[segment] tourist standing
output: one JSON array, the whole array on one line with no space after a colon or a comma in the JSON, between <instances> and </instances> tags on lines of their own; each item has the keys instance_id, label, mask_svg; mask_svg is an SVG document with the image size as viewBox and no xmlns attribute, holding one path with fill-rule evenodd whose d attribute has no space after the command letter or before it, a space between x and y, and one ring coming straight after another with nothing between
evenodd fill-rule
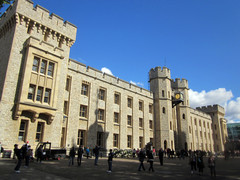
<instances>
[{"instance_id":1,"label":"tourist standing","mask_svg":"<svg viewBox=\"0 0 240 180\"><path fill-rule=\"evenodd\" d=\"M78 153L78 159L77 157L78 166L81 166L81 164L83 153L84 151L82 146L79 146Z\"/></svg>"},{"instance_id":2,"label":"tourist standing","mask_svg":"<svg viewBox=\"0 0 240 180\"><path fill-rule=\"evenodd\" d=\"M158 155L159 153L159 157L160 165L163 166L163 160L164 152L162 148L160 148Z\"/></svg>"},{"instance_id":3,"label":"tourist standing","mask_svg":"<svg viewBox=\"0 0 240 180\"><path fill-rule=\"evenodd\" d=\"M191 167L191 174L195 173L193 172L196 171L196 157L194 152L192 152L190 156L189 163Z\"/></svg>"},{"instance_id":4,"label":"tourist standing","mask_svg":"<svg viewBox=\"0 0 240 180\"><path fill-rule=\"evenodd\" d=\"M145 172L144 164L143 164L146 154L145 156L145 152L141 149L141 151L140 151L138 156L139 156L140 165L139 166L138 171L141 171L141 167Z\"/></svg>"},{"instance_id":5,"label":"tourist standing","mask_svg":"<svg viewBox=\"0 0 240 180\"><path fill-rule=\"evenodd\" d=\"M90 150L88 146L86 149L87 160L89 157Z\"/></svg>"},{"instance_id":6,"label":"tourist standing","mask_svg":"<svg viewBox=\"0 0 240 180\"><path fill-rule=\"evenodd\" d=\"M134 147L133 152L133 158L135 158L136 154L136 149Z\"/></svg>"},{"instance_id":7,"label":"tourist standing","mask_svg":"<svg viewBox=\"0 0 240 180\"><path fill-rule=\"evenodd\" d=\"M211 176L217 177L216 176L215 163L215 159L213 155L210 155L209 159L208 160L208 165L210 169Z\"/></svg>"},{"instance_id":8,"label":"tourist standing","mask_svg":"<svg viewBox=\"0 0 240 180\"><path fill-rule=\"evenodd\" d=\"M199 170L199 175L203 175L203 171L204 167L203 157L201 153L199 153L199 156L197 158L197 166Z\"/></svg>"},{"instance_id":9,"label":"tourist standing","mask_svg":"<svg viewBox=\"0 0 240 180\"><path fill-rule=\"evenodd\" d=\"M98 165L99 152L100 148L97 144L93 150L94 156L95 154L95 159L94 164L97 165Z\"/></svg>"},{"instance_id":10,"label":"tourist standing","mask_svg":"<svg viewBox=\"0 0 240 180\"><path fill-rule=\"evenodd\" d=\"M74 165L75 154L75 150L74 147L72 147L69 154L69 167L71 164Z\"/></svg>"},{"instance_id":11,"label":"tourist standing","mask_svg":"<svg viewBox=\"0 0 240 180\"><path fill-rule=\"evenodd\" d=\"M110 151L108 155L108 171L106 172L111 173L112 171L112 164L114 153L113 154L112 149L110 149Z\"/></svg>"},{"instance_id":12,"label":"tourist standing","mask_svg":"<svg viewBox=\"0 0 240 180\"><path fill-rule=\"evenodd\" d=\"M15 170L16 173L20 173L20 169L19 171L21 164L22 158L22 154L21 149L18 148L18 144L15 144L14 147L14 152L17 157L17 164L14 170Z\"/></svg>"}]
</instances>

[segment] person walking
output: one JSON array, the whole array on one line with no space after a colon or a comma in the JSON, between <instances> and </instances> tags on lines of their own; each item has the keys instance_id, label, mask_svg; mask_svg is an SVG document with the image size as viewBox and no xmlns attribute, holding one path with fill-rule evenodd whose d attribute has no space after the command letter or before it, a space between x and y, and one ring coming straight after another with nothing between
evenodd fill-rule
<instances>
[{"instance_id":1,"label":"person walking","mask_svg":"<svg viewBox=\"0 0 240 180\"><path fill-rule=\"evenodd\" d=\"M152 172L154 172L153 165L154 160L154 156L152 151L151 150L148 154L148 162L150 163L149 172L152 170Z\"/></svg>"},{"instance_id":2,"label":"person walking","mask_svg":"<svg viewBox=\"0 0 240 180\"><path fill-rule=\"evenodd\" d=\"M215 163L215 159L213 155L210 155L209 159L208 160L208 165L210 169L211 176L217 177L216 176Z\"/></svg>"},{"instance_id":3,"label":"person walking","mask_svg":"<svg viewBox=\"0 0 240 180\"><path fill-rule=\"evenodd\" d=\"M75 150L74 147L72 147L69 154L69 167L71 164L74 165L75 154Z\"/></svg>"},{"instance_id":4,"label":"person walking","mask_svg":"<svg viewBox=\"0 0 240 180\"><path fill-rule=\"evenodd\" d=\"M40 145L38 149L37 150L37 162L41 163L43 156L43 145Z\"/></svg>"},{"instance_id":5,"label":"person walking","mask_svg":"<svg viewBox=\"0 0 240 180\"><path fill-rule=\"evenodd\" d=\"M14 152L17 157L17 164L14 170L15 170L16 173L20 173L20 169L22 158L22 153L21 149L18 148L18 144L15 144L14 147Z\"/></svg>"},{"instance_id":6,"label":"person walking","mask_svg":"<svg viewBox=\"0 0 240 180\"><path fill-rule=\"evenodd\" d=\"M97 144L93 150L94 156L95 154L95 159L94 163L97 167L98 163L99 153L100 148Z\"/></svg>"},{"instance_id":7,"label":"person walking","mask_svg":"<svg viewBox=\"0 0 240 180\"><path fill-rule=\"evenodd\" d=\"M139 171L141 171L141 167L145 172L144 164L143 164L145 157L146 156L144 151L141 149L141 151L139 153L139 158L140 164L138 170Z\"/></svg>"},{"instance_id":8,"label":"person walking","mask_svg":"<svg viewBox=\"0 0 240 180\"><path fill-rule=\"evenodd\" d=\"M78 166L81 166L81 164L83 153L84 151L82 146L79 146L78 152L78 156L77 160Z\"/></svg>"},{"instance_id":9,"label":"person walking","mask_svg":"<svg viewBox=\"0 0 240 180\"><path fill-rule=\"evenodd\" d=\"M114 153L113 154L112 149L110 149L110 151L108 155L108 171L106 172L111 173L112 171L112 164Z\"/></svg>"},{"instance_id":10,"label":"person walking","mask_svg":"<svg viewBox=\"0 0 240 180\"><path fill-rule=\"evenodd\" d=\"M160 165L163 166L163 160L164 152L162 148L160 148L159 151L158 155L159 153L159 157Z\"/></svg>"}]
</instances>

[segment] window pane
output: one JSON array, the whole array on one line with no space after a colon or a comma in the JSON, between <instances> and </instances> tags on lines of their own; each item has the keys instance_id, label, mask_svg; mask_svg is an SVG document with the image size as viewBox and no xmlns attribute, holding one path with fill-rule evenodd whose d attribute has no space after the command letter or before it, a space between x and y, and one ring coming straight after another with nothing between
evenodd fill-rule
<instances>
[{"instance_id":1,"label":"window pane","mask_svg":"<svg viewBox=\"0 0 240 180\"><path fill-rule=\"evenodd\" d=\"M46 68L47 62L44 60L42 60L41 65L40 73L45 74L46 72Z\"/></svg>"},{"instance_id":2,"label":"window pane","mask_svg":"<svg viewBox=\"0 0 240 180\"><path fill-rule=\"evenodd\" d=\"M36 57L34 57L32 69L33 71L38 72L39 67L39 63L40 59Z\"/></svg>"},{"instance_id":3,"label":"window pane","mask_svg":"<svg viewBox=\"0 0 240 180\"><path fill-rule=\"evenodd\" d=\"M43 89L42 87L38 87L37 96L36 100L38 101L42 101L42 97Z\"/></svg>"},{"instance_id":4,"label":"window pane","mask_svg":"<svg viewBox=\"0 0 240 180\"><path fill-rule=\"evenodd\" d=\"M48 74L49 76L53 76L54 64L53 63L49 63L48 70Z\"/></svg>"}]
</instances>

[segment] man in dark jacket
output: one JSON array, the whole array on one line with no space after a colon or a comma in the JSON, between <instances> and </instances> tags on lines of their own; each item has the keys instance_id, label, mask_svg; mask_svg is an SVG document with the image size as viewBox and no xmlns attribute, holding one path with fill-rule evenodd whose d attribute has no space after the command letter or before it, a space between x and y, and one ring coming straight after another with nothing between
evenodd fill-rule
<instances>
[{"instance_id":1,"label":"man in dark jacket","mask_svg":"<svg viewBox=\"0 0 240 180\"><path fill-rule=\"evenodd\" d=\"M145 171L144 165L143 164L145 157L146 156L144 151L143 150L142 148L139 154L139 158L140 164L138 170L139 171L141 171L141 168Z\"/></svg>"},{"instance_id":2,"label":"man in dark jacket","mask_svg":"<svg viewBox=\"0 0 240 180\"><path fill-rule=\"evenodd\" d=\"M74 165L75 154L75 150L74 147L72 147L69 154L69 159L70 157L69 162L69 167L71 164Z\"/></svg>"},{"instance_id":3,"label":"man in dark jacket","mask_svg":"<svg viewBox=\"0 0 240 180\"><path fill-rule=\"evenodd\" d=\"M93 164L97 165L98 161L99 153L100 148L97 144L93 150L94 155L95 153L95 163Z\"/></svg>"},{"instance_id":4,"label":"man in dark jacket","mask_svg":"<svg viewBox=\"0 0 240 180\"><path fill-rule=\"evenodd\" d=\"M108 155L108 166L109 168L107 172L110 173L112 172L112 162L114 154L112 151L112 149L110 149L110 151Z\"/></svg>"},{"instance_id":5,"label":"man in dark jacket","mask_svg":"<svg viewBox=\"0 0 240 180\"><path fill-rule=\"evenodd\" d=\"M77 157L78 166L81 166L81 162L83 154L84 151L82 146L79 146L78 153L78 159Z\"/></svg>"},{"instance_id":6,"label":"man in dark jacket","mask_svg":"<svg viewBox=\"0 0 240 180\"><path fill-rule=\"evenodd\" d=\"M17 160L18 158L17 164L14 170L15 170L16 173L20 173L20 169L19 171L21 164L22 158L22 154L21 149L18 148L18 144L15 144L14 147L14 152L17 157Z\"/></svg>"},{"instance_id":7,"label":"man in dark jacket","mask_svg":"<svg viewBox=\"0 0 240 180\"><path fill-rule=\"evenodd\" d=\"M162 148L160 148L159 153L159 157L160 165L163 166L163 158L164 152Z\"/></svg>"}]
</instances>

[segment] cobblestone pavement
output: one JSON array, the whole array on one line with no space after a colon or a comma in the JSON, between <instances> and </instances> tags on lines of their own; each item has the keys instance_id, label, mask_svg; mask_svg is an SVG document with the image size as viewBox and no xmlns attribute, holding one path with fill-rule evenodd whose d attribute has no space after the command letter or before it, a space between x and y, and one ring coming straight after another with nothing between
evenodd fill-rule
<instances>
[{"instance_id":1,"label":"cobblestone pavement","mask_svg":"<svg viewBox=\"0 0 240 180\"><path fill-rule=\"evenodd\" d=\"M147 171L138 171L139 161L136 159L125 159L115 158L113 161L113 173L107 173L108 166L106 158L100 158L99 161L98 166L94 166L94 159L89 159L83 158L82 165L77 167L77 162L72 166L68 166L68 159L44 161L40 164L36 162L31 162L29 168L24 168L23 162L20 171L22 171L18 174L13 170L16 164L16 160L5 158L0 158L0 180L44 180L58 180L81 179L87 180L90 179L99 179L97 180L106 179L124 179L137 180L144 179L142 180L167 179L187 180L190 179L204 179L233 180L240 179L240 158L225 160L222 158L217 158L216 164L217 178L211 178L209 169L207 166L207 158L204 159L205 165L204 172L203 176L199 176L196 172L192 176L190 173L190 167L188 164L188 159L183 160L175 159L164 159L164 165L161 167L157 158L155 158L154 167L155 172L148 172L149 165L145 160L144 165Z\"/></svg>"}]
</instances>

